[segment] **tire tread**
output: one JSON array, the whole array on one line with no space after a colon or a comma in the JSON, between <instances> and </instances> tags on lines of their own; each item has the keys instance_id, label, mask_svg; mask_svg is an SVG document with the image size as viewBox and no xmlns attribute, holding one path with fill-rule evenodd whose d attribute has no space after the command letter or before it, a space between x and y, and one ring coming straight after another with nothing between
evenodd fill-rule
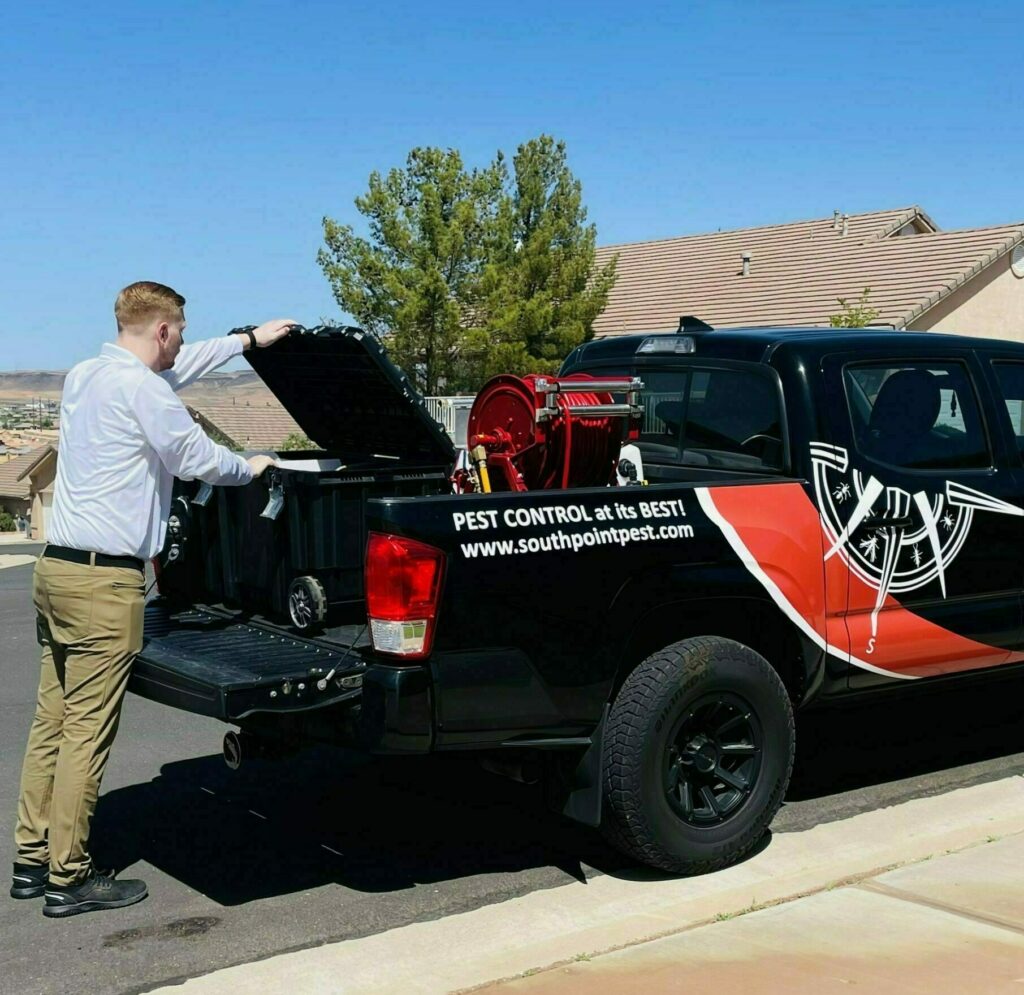
<instances>
[{"instance_id":1,"label":"tire tread","mask_svg":"<svg viewBox=\"0 0 1024 995\"><path fill-rule=\"evenodd\" d=\"M763 657L741 644L719 637L694 637L665 647L648 657L629 674L613 702L604 736L604 766L605 816L601 827L609 843L642 863L669 872L694 875L711 872L743 858L757 845L781 804L794 760L795 725L788 694L778 674ZM643 801L638 787L642 781L642 744L649 732L646 721L658 711L659 703L666 691L677 688L681 679L707 671L715 660L727 658L754 668L759 678L766 680L784 701L789 727L789 756L769 796L770 802L737 842L715 857L699 860L684 858L670 852L653 836L643 811Z\"/></svg>"}]
</instances>

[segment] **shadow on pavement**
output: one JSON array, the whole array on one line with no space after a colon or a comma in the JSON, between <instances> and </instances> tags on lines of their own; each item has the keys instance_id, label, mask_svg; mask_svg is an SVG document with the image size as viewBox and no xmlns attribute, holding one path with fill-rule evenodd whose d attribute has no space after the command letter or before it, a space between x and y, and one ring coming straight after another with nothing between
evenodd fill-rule
<instances>
[{"instance_id":1,"label":"shadow on pavement","mask_svg":"<svg viewBox=\"0 0 1024 995\"><path fill-rule=\"evenodd\" d=\"M597 832L576 825L547 810L540 790L488 774L467 754L378 759L324 747L278 762L255 760L238 772L229 771L217 755L166 764L154 781L113 791L101 799L95 822L96 862L121 870L141 859L225 906L335 884L371 894L483 874L513 874L533 868L554 867L585 881L584 864L611 874L662 876L636 867L605 844ZM797 762L786 806L805 802L826 810L828 796L1018 753L1024 748L1024 682L1023 678L990 686L903 697L839 710L809 713L799 718Z\"/></svg>"},{"instance_id":2,"label":"shadow on pavement","mask_svg":"<svg viewBox=\"0 0 1024 995\"><path fill-rule=\"evenodd\" d=\"M581 862L610 871L626 862L604 844L599 835L572 824L545 809L540 790L488 774L469 755L371 759L325 747L278 762L256 760L238 772L228 771L219 755L166 764L154 781L109 792L100 799L93 830L96 864L120 870L141 859L225 906L336 883L363 892L385 892L480 874L511 874L536 867L556 867L581 881L586 879Z\"/></svg>"}]
</instances>

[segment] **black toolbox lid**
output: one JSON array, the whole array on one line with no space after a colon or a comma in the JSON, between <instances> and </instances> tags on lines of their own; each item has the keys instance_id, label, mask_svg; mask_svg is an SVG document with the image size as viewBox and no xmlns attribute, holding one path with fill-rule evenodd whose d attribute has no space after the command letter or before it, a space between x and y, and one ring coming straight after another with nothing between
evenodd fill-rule
<instances>
[{"instance_id":1,"label":"black toolbox lid","mask_svg":"<svg viewBox=\"0 0 1024 995\"><path fill-rule=\"evenodd\" d=\"M358 328L323 326L311 329L297 328L269 347L246 350L244 357L312 441L328 452L345 456L376 455L389 456L420 465L451 465L455 456L455 446L438 422L431 417L421 396L371 335Z\"/></svg>"}]
</instances>

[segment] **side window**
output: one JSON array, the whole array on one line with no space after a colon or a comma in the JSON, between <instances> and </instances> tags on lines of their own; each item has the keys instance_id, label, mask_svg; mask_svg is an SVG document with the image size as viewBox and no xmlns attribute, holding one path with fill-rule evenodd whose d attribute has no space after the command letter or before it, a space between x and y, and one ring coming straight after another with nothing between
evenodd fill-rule
<instances>
[{"instance_id":1,"label":"side window","mask_svg":"<svg viewBox=\"0 0 1024 995\"><path fill-rule=\"evenodd\" d=\"M660 371L648 369L637 371L645 385L641 395L645 415L638 445L646 460L655 463L676 463L760 472L782 470L784 453L779 396L775 382L760 372L731 369L695 369Z\"/></svg>"},{"instance_id":2,"label":"side window","mask_svg":"<svg viewBox=\"0 0 1024 995\"><path fill-rule=\"evenodd\" d=\"M1024 454L1024 363L1014 362L994 362L994 367L1015 437L1018 451Z\"/></svg>"},{"instance_id":3,"label":"side window","mask_svg":"<svg viewBox=\"0 0 1024 995\"><path fill-rule=\"evenodd\" d=\"M991 466L991 459L974 390L966 367L959 363L921 363L898 364L863 364L847 366L844 373L848 406L857 447L861 453L874 460L903 468L920 470L982 468Z\"/></svg>"}]
</instances>

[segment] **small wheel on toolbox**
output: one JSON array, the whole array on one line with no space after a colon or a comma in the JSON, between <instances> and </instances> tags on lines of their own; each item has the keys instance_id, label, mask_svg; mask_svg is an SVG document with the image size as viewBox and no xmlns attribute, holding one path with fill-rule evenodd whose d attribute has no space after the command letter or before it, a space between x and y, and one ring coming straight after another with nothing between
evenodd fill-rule
<instances>
[{"instance_id":1,"label":"small wheel on toolbox","mask_svg":"<svg viewBox=\"0 0 1024 995\"><path fill-rule=\"evenodd\" d=\"M649 656L627 678L611 706L604 736L604 830L611 843L641 862L673 873L696 874L718 869L743 857L759 842L781 804L791 773L796 739L790 698L777 672L760 654L739 643L719 637L698 637L677 642Z\"/></svg>"},{"instance_id":2,"label":"small wheel on toolbox","mask_svg":"<svg viewBox=\"0 0 1024 995\"><path fill-rule=\"evenodd\" d=\"M293 624L297 629L304 630L322 624L326 616L327 606L326 594L322 585L315 577L306 575L294 579L289 588L288 598L289 614Z\"/></svg>"}]
</instances>

